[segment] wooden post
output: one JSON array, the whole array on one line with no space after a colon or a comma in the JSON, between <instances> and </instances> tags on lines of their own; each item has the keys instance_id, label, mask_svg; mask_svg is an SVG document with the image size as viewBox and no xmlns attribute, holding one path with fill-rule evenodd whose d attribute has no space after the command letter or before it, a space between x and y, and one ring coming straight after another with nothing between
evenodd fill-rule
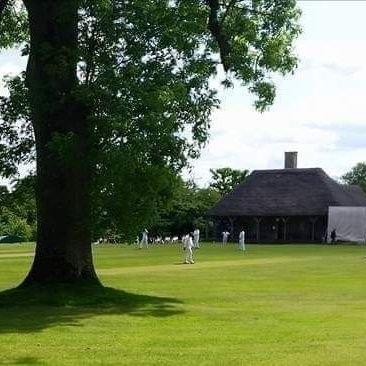
<instances>
[{"instance_id":1,"label":"wooden post","mask_svg":"<svg viewBox=\"0 0 366 366\"><path fill-rule=\"evenodd\" d=\"M285 242L287 239L287 223L289 219L288 217L283 217L281 218L284 224L284 228L283 239Z\"/></svg>"},{"instance_id":2,"label":"wooden post","mask_svg":"<svg viewBox=\"0 0 366 366\"><path fill-rule=\"evenodd\" d=\"M312 226L311 229L311 241L315 241L315 224L318 219L317 217L310 217L310 221Z\"/></svg>"},{"instance_id":3,"label":"wooden post","mask_svg":"<svg viewBox=\"0 0 366 366\"><path fill-rule=\"evenodd\" d=\"M255 217L254 219L256 223L256 239L259 243L260 239L260 223L262 219L262 217Z\"/></svg>"},{"instance_id":4,"label":"wooden post","mask_svg":"<svg viewBox=\"0 0 366 366\"><path fill-rule=\"evenodd\" d=\"M234 224L235 218L231 217L228 217L228 219L230 223L230 230L231 238L233 238L234 230Z\"/></svg>"}]
</instances>

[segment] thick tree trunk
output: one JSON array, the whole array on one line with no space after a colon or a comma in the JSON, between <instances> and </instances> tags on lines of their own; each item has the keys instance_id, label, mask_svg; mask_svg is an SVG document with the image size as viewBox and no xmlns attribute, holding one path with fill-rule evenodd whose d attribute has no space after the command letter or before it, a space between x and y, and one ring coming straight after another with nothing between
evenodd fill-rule
<instances>
[{"instance_id":1,"label":"thick tree trunk","mask_svg":"<svg viewBox=\"0 0 366 366\"><path fill-rule=\"evenodd\" d=\"M31 51L27 71L27 82L30 92L32 119L35 133L37 156L37 194L38 228L36 252L33 265L23 284L51 282L77 282L83 280L98 281L93 265L91 248L89 179L90 171L88 160L88 137L89 131L87 110L78 91L77 68L77 25L79 0L24 0L29 16L31 43Z\"/></svg>"}]
</instances>

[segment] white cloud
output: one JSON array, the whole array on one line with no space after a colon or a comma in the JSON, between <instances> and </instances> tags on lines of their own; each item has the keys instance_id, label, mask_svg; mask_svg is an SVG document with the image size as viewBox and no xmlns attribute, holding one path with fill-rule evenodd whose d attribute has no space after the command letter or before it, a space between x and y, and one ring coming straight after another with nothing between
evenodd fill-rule
<instances>
[{"instance_id":1,"label":"white cloud","mask_svg":"<svg viewBox=\"0 0 366 366\"><path fill-rule=\"evenodd\" d=\"M295 75L276 80L278 88L275 104L267 113L259 114L253 110L251 98L245 90L241 88L225 92L221 110L216 112L213 117L211 140L207 148L203 151L201 159L194 163L194 175L201 184L206 184L210 178L209 169L225 166L242 169L257 169L282 168L284 151L299 151L298 162L299 167L323 167L332 177L339 177L359 161L366 160L366 116L364 112L366 76L366 30L358 22L366 10L366 3L348 2L301 3L304 13L303 18L304 32L297 44L297 52L301 61Z\"/></svg>"}]
</instances>

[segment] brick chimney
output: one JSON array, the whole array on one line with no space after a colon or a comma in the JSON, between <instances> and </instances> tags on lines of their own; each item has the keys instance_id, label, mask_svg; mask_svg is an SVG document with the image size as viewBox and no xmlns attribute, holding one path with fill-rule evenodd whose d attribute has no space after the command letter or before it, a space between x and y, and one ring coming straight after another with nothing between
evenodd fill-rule
<instances>
[{"instance_id":1,"label":"brick chimney","mask_svg":"<svg viewBox=\"0 0 366 366\"><path fill-rule=\"evenodd\" d=\"M296 169L297 167L297 152L285 152L285 169Z\"/></svg>"}]
</instances>

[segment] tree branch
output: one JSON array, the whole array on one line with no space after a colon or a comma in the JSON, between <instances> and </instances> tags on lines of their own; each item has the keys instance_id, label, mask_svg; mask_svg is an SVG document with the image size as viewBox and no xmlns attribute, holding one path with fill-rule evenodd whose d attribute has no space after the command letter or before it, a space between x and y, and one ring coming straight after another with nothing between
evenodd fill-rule
<instances>
[{"instance_id":1,"label":"tree branch","mask_svg":"<svg viewBox=\"0 0 366 366\"><path fill-rule=\"evenodd\" d=\"M93 57L95 52L96 46L96 26L94 26L91 32L91 35L88 41L89 45L87 50L86 61L85 59L86 65L86 69L85 82L87 86L92 81L95 70L95 66L93 61Z\"/></svg>"},{"instance_id":2,"label":"tree branch","mask_svg":"<svg viewBox=\"0 0 366 366\"><path fill-rule=\"evenodd\" d=\"M2 19L3 12L9 1L10 0L0 0L0 23Z\"/></svg>"},{"instance_id":3,"label":"tree branch","mask_svg":"<svg viewBox=\"0 0 366 366\"><path fill-rule=\"evenodd\" d=\"M220 5L218 0L205 0L210 9L210 11L208 23L208 27L211 32L212 36L214 37L218 44L221 61L225 71L229 71L229 60L228 60L230 52L231 47L228 38L223 31L222 27L219 20L219 13Z\"/></svg>"},{"instance_id":4,"label":"tree branch","mask_svg":"<svg viewBox=\"0 0 366 366\"><path fill-rule=\"evenodd\" d=\"M227 16L231 9L235 4L238 1L236 0L231 0L227 7L225 12L223 16L222 17L220 24L220 26L222 26Z\"/></svg>"}]
</instances>

